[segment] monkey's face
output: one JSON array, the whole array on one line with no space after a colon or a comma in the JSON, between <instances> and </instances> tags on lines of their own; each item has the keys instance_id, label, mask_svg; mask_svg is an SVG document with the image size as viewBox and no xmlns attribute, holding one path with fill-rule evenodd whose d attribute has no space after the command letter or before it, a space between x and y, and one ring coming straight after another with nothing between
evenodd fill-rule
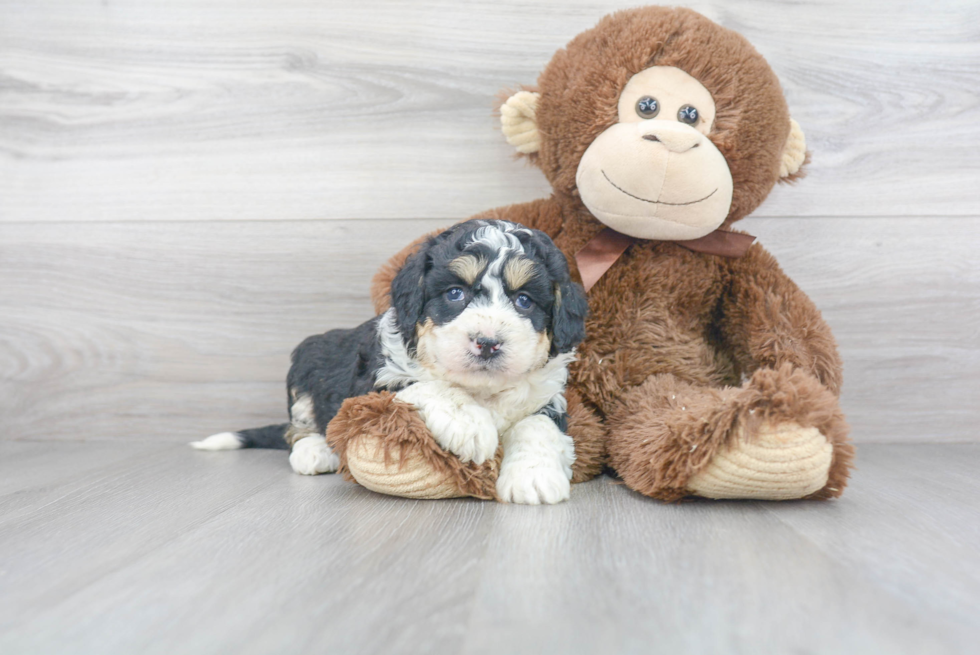
<instances>
[{"instance_id":1,"label":"monkey's face","mask_svg":"<svg viewBox=\"0 0 980 655\"><path fill-rule=\"evenodd\" d=\"M538 166L561 197L580 200L597 220L636 238L663 240L693 240L744 217L757 208L778 181L801 178L807 155L804 133L791 117L777 77L761 55L743 37L686 8L649 6L612 13L557 52L537 81L536 90L524 89L511 95L500 108L502 133L517 152Z\"/></svg>"},{"instance_id":2,"label":"monkey's face","mask_svg":"<svg viewBox=\"0 0 980 655\"><path fill-rule=\"evenodd\" d=\"M674 240L695 239L710 233L725 221L732 203L733 179L724 156L708 137L717 112L710 92L695 78L675 67L653 66L632 76L618 99L618 122L603 131L587 148L577 168L576 182L582 201L597 219L619 232L641 239Z\"/></svg>"}]
</instances>

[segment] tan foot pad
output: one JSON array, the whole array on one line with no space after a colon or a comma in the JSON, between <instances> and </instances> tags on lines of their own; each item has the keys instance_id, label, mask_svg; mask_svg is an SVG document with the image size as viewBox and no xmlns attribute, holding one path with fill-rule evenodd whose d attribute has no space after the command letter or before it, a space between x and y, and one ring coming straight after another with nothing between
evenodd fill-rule
<instances>
[{"instance_id":1,"label":"tan foot pad","mask_svg":"<svg viewBox=\"0 0 980 655\"><path fill-rule=\"evenodd\" d=\"M436 472L419 453L413 453L401 463L400 452L397 448L393 448L389 456L389 464L385 464L384 451L369 439L357 439L349 447L347 454L347 465L352 475L362 486L379 493L415 499L441 499L462 497L467 495L461 492L449 474Z\"/></svg>"},{"instance_id":2,"label":"tan foot pad","mask_svg":"<svg viewBox=\"0 0 980 655\"><path fill-rule=\"evenodd\" d=\"M783 500L802 498L821 489L826 485L834 448L814 426L805 428L795 423L781 423L775 427L764 423L751 443L740 440L732 447L719 451L707 467L689 480L688 487L692 492L702 497L718 499L750 499Z\"/></svg>"}]
</instances>

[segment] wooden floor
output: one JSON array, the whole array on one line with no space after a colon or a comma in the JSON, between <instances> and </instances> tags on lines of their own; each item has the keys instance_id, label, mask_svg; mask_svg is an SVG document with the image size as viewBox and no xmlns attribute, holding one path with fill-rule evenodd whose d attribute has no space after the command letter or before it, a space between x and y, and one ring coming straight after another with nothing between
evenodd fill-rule
<instances>
[{"instance_id":1,"label":"wooden floor","mask_svg":"<svg viewBox=\"0 0 980 655\"><path fill-rule=\"evenodd\" d=\"M858 471L842 500L825 503L690 502L668 506L639 496L607 477L574 487L571 501L557 507L519 507L476 501L411 501L380 496L334 476L303 477L292 474L281 451L202 453L171 443L0 441L0 652L5 653L524 653L968 653L980 639L980 516L975 499L980 492L980 444L862 445Z\"/></svg>"}]
</instances>

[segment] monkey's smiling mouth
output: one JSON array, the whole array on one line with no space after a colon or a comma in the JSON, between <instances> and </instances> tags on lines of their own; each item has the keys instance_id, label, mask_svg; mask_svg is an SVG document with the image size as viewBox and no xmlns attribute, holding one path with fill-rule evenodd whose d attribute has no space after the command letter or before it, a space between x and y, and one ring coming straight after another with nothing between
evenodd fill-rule
<instances>
[{"instance_id":1,"label":"monkey's smiling mouth","mask_svg":"<svg viewBox=\"0 0 980 655\"><path fill-rule=\"evenodd\" d=\"M702 198L697 200L680 203L674 203L662 201L656 201L643 198L630 193L615 184L603 170L600 170L608 183L622 193L632 198L645 202L653 204L661 204L671 206L683 206L695 204L703 201L714 195L719 190L717 188Z\"/></svg>"}]
</instances>

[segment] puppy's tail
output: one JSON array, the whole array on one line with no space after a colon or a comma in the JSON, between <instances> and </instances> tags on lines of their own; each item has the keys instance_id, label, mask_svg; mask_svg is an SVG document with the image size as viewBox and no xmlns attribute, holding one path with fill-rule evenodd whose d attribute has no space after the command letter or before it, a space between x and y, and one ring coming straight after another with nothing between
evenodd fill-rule
<instances>
[{"instance_id":1,"label":"puppy's tail","mask_svg":"<svg viewBox=\"0 0 980 655\"><path fill-rule=\"evenodd\" d=\"M202 440L189 443L195 449L212 451L251 448L281 449L288 450L289 446L284 439L289 423L283 423L259 428L249 429L237 432L225 432L212 435Z\"/></svg>"}]
</instances>

